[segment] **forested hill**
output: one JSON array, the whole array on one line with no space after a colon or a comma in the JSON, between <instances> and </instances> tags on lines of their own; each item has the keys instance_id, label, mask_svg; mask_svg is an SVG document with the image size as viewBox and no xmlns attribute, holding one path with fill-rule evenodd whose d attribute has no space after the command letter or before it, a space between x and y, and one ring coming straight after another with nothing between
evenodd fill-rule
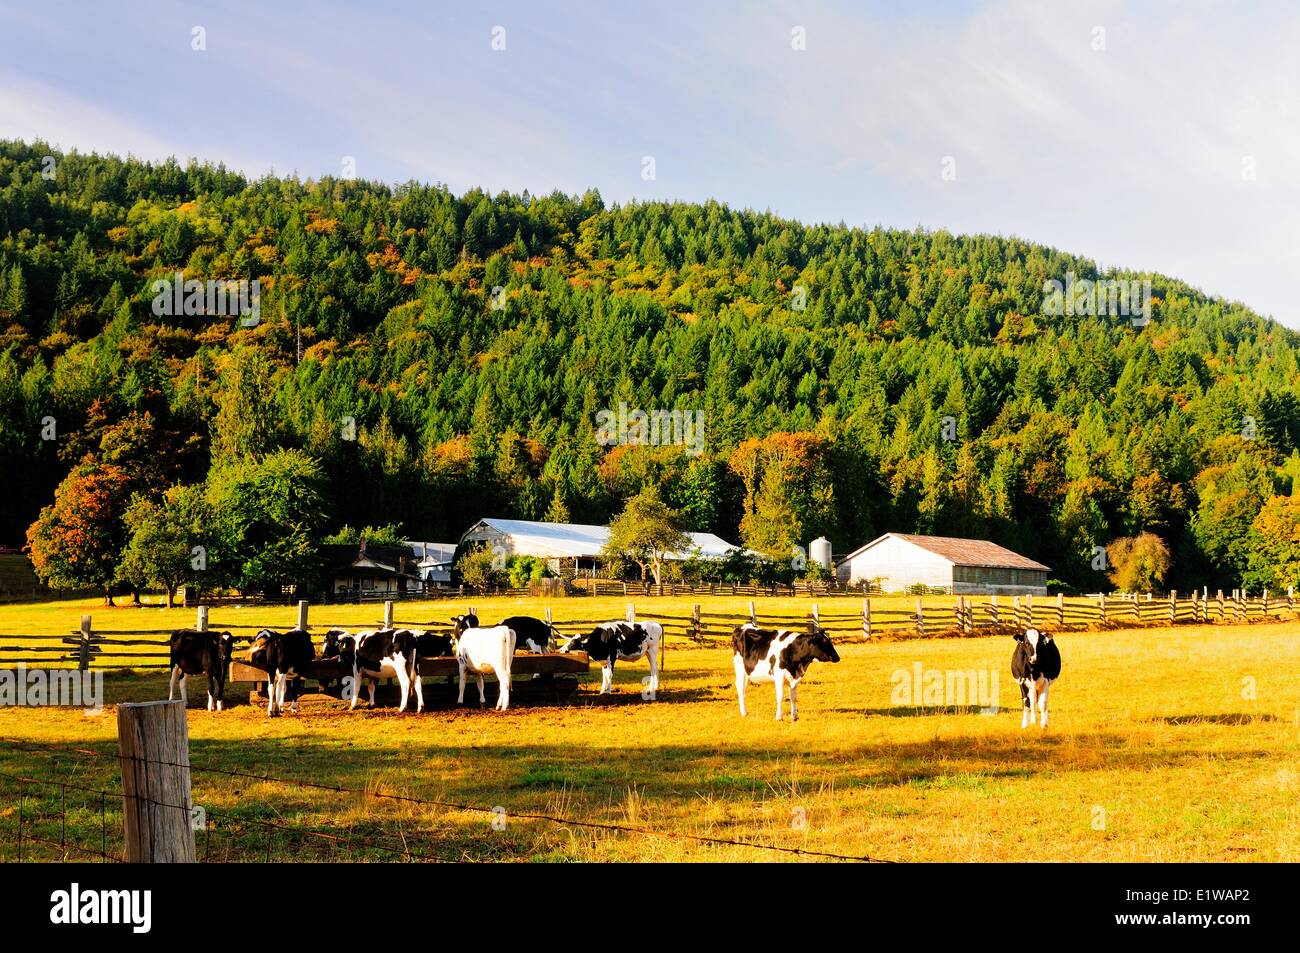
<instances>
[{"instance_id":1,"label":"forested hill","mask_svg":"<svg viewBox=\"0 0 1300 953\"><path fill-rule=\"evenodd\" d=\"M1150 321L1044 313L1045 281L1099 277L1094 262L1012 238L803 224L715 203L606 205L598 194L529 196L340 180L248 179L218 166L76 155L11 141L0 143L0 544L16 546L69 472L113 468L115 492L158 496L172 484L197 485L286 447L312 458L322 473L313 533L401 522L408 538L452 540L482 515L604 522L649 480L694 528L773 551L826 534L840 554L887 530L990 538L1051 565L1055 577L1096 588L1092 547L1150 530L1174 551L1169 586L1236 585L1248 569L1250 525L1266 499L1290 493L1300 432L1296 335L1244 308L1151 274ZM152 282L180 271L189 279L259 279L261 323L249 328L229 315L156 316ZM705 449L600 445L595 436L598 411L628 408L704 411Z\"/></svg>"}]
</instances>

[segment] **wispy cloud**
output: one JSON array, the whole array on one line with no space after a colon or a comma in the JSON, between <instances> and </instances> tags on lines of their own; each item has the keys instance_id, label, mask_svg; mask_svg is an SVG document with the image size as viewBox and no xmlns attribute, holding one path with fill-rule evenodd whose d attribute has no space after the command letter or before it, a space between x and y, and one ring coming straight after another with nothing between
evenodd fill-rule
<instances>
[{"instance_id":1,"label":"wispy cloud","mask_svg":"<svg viewBox=\"0 0 1300 953\"><path fill-rule=\"evenodd\" d=\"M1288 281L1300 249L1300 182L1290 173L1300 146L1299 11L1283 3L1151 2L1042 2L1031 0L870 6L824 2L780 2L742 7L682 0L641 8L500 3L472 11L393 0L372 5L144 4L124 8L88 3L59 8L0 6L0 135L46 138L68 146L157 157L198 155L255 173L339 174L343 156L353 156L362 177L544 192L599 187L607 199L709 197L811 220L1016 234L1120 265L1164 271L1300 326ZM191 30L206 29L207 51L191 50ZM656 156L656 179L641 177L643 155ZM940 178L943 157L956 160L956 181ZM506 50L492 49L492 28L504 27ZM796 26L806 38L806 50L791 48Z\"/></svg>"}]
</instances>

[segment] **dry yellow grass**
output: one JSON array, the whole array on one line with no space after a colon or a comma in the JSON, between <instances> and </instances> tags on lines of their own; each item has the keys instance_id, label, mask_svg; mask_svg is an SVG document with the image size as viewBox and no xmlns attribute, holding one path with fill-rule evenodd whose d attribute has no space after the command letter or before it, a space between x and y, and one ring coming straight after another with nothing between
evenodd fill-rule
<instances>
[{"instance_id":1,"label":"dry yellow grass","mask_svg":"<svg viewBox=\"0 0 1300 953\"><path fill-rule=\"evenodd\" d=\"M814 665L802 689L800 722L774 722L770 686L751 688L749 718L739 718L725 649L673 646L657 703L640 701L645 662L619 667L614 698L598 698L590 680L565 705L519 705L510 711L348 712L335 700L315 700L298 715L269 721L258 707L241 704L221 714L190 711L194 764L507 811L504 830L494 830L490 814L377 799L196 771L194 800L220 817L198 846L212 857L384 857L355 847L333 854L322 842L231 824L266 819L451 859L642 860L789 859L793 856L658 836L593 830L513 817L517 813L541 813L688 834L895 860L1296 861L1300 848L1295 805L1300 783L1300 625L1273 623L1060 634L1065 671L1053 693L1050 728L1020 730L1018 689L1010 680L1008 637L911 640L843 645L840 665ZM895 685L919 663L925 671L998 672L1001 712L896 705ZM114 714L85 717L79 710L0 709L0 736L114 751ZM0 753L0 771L110 786L117 766L109 759L42 754L9 746ZM73 627L82 606L66 604L0 608L0 632L61 632ZM168 627L190 622L192 611L93 610L98 628ZM109 702L166 696L162 676L109 675ZM551 601L557 618L622 616L623 599ZM291 622L292 609L213 610L213 621ZM378 607L313 608L318 622L372 623ZM0 858L13 859L14 810L0 788ZM97 806L76 810L75 834L99 842ZM538 609L541 601L478 602L485 616ZM434 608L399 606L398 618L442 618L461 607L443 603ZM639 611L681 614L685 600L647 600ZM807 611L807 600L763 600L759 611ZM738 611L747 599L714 601L710 611ZM1036 835L1022 836L1028 818Z\"/></svg>"}]
</instances>

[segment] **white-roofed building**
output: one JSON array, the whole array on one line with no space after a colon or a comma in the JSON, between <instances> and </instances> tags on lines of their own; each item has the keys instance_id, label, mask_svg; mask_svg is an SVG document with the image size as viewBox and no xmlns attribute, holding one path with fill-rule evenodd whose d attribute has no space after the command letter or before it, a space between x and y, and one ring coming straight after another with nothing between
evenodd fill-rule
<instances>
[{"instance_id":1,"label":"white-roofed building","mask_svg":"<svg viewBox=\"0 0 1300 953\"><path fill-rule=\"evenodd\" d=\"M577 570L594 568L610 535L609 527L590 524L569 524L509 519L485 518L470 527L461 537L461 545L480 543L501 547L507 555L525 555L545 559L556 572L565 569ZM667 559L679 561L695 557L721 559L738 547L711 533L688 533L693 546L688 552L668 554Z\"/></svg>"}]
</instances>

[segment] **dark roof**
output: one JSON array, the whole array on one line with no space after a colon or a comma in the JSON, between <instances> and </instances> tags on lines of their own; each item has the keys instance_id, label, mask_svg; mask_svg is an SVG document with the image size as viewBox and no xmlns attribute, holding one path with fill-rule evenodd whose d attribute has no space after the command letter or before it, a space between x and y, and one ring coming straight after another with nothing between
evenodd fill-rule
<instances>
[{"instance_id":1,"label":"dark roof","mask_svg":"<svg viewBox=\"0 0 1300 953\"><path fill-rule=\"evenodd\" d=\"M956 565L989 568L1004 568L1043 571L1050 571L1050 567L987 540L905 534L899 533L889 533L872 541L845 557L840 562L849 559L868 549L888 537L900 539L940 556Z\"/></svg>"}]
</instances>

